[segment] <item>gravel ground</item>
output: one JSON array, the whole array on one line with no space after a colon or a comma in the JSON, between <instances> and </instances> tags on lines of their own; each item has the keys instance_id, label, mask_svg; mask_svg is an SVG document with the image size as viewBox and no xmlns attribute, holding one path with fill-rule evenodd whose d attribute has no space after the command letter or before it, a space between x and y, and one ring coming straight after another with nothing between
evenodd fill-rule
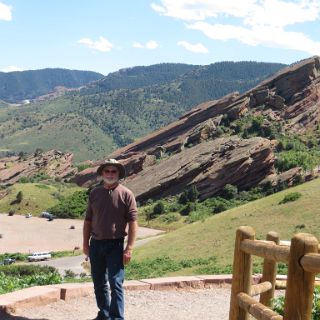
<instances>
[{"instance_id":1,"label":"gravel ground","mask_svg":"<svg viewBox=\"0 0 320 320\"><path fill-rule=\"evenodd\" d=\"M228 319L230 292L230 288L214 288L207 289L184 291L185 290L169 291L126 291L126 312L125 319L128 320L183 320L187 319L216 320ZM68 302L61 301L43 307L20 310L13 316L6 316L0 320L17 320L30 319L34 320L38 319L45 320L89 320L95 318L97 311L94 296L90 296L71 300Z\"/></svg>"}]
</instances>

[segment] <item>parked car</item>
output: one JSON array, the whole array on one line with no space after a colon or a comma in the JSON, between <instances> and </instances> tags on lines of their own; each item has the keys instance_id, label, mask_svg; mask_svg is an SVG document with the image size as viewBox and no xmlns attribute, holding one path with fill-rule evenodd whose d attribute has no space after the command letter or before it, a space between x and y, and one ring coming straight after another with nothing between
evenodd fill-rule
<instances>
[{"instance_id":1,"label":"parked car","mask_svg":"<svg viewBox=\"0 0 320 320\"><path fill-rule=\"evenodd\" d=\"M28 213L24 216L27 218L31 218L32 216L32 214L30 213Z\"/></svg>"},{"instance_id":2,"label":"parked car","mask_svg":"<svg viewBox=\"0 0 320 320\"><path fill-rule=\"evenodd\" d=\"M33 253L27 257L28 261L31 262L36 261L40 261L47 260L51 258L51 256L50 252L35 252Z\"/></svg>"},{"instance_id":3,"label":"parked car","mask_svg":"<svg viewBox=\"0 0 320 320\"><path fill-rule=\"evenodd\" d=\"M46 218L50 218L51 214L49 212L45 211L44 210L41 214L41 217Z\"/></svg>"},{"instance_id":4,"label":"parked car","mask_svg":"<svg viewBox=\"0 0 320 320\"><path fill-rule=\"evenodd\" d=\"M7 258L3 260L3 264L5 265L9 265L14 263L17 261L15 259L11 258Z\"/></svg>"}]
</instances>

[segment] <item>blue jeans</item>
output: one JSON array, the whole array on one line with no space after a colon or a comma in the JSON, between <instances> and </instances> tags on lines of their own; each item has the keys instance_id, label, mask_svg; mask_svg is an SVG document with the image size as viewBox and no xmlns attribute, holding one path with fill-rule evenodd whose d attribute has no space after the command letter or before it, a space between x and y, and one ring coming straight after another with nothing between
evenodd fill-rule
<instances>
[{"instance_id":1,"label":"blue jeans","mask_svg":"<svg viewBox=\"0 0 320 320\"><path fill-rule=\"evenodd\" d=\"M123 253L124 239L98 240L91 238L89 254L91 266L91 272L94 285L94 289L97 305L99 309L98 318L100 320L124 320L124 295L123 286L124 276ZM111 290L111 300L109 296L109 285Z\"/></svg>"}]
</instances>

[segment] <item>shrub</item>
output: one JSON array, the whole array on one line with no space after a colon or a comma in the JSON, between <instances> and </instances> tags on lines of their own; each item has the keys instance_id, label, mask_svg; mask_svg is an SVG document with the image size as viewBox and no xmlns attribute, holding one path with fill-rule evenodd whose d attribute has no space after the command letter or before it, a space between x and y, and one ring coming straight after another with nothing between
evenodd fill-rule
<instances>
[{"instance_id":1,"label":"shrub","mask_svg":"<svg viewBox=\"0 0 320 320\"><path fill-rule=\"evenodd\" d=\"M16 203L21 203L22 199L23 199L23 195L22 191L19 191L16 196Z\"/></svg>"},{"instance_id":2,"label":"shrub","mask_svg":"<svg viewBox=\"0 0 320 320\"><path fill-rule=\"evenodd\" d=\"M160 201L158 202L157 202L153 209L153 217L163 214L165 212L165 208L163 203L164 202Z\"/></svg>"},{"instance_id":3,"label":"shrub","mask_svg":"<svg viewBox=\"0 0 320 320\"><path fill-rule=\"evenodd\" d=\"M196 204L191 202L189 202L181 211L180 213L184 216L186 216L190 214L191 212L196 210Z\"/></svg>"},{"instance_id":4,"label":"shrub","mask_svg":"<svg viewBox=\"0 0 320 320\"><path fill-rule=\"evenodd\" d=\"M313 302L312 311L312 316L310 320L319 320L320 318L320 291L319 287L315 287L314 292ZM284 316L284 306L285 298L284 296L280 296L278 297L273 299L272 302L272 309L279 314L283 316Z\"/></svg>"},{"instance_id":5,"label":"shrub","mask_svg":"<svg viewBox=\"0 0 320 320\"><path fill-rule=\"evenodd\" d=\"M58 272L55 268L46 266L26 265L8 265L4 266L0 266L0 294L2 294L16 290L28 287L39 285L45 285L61 283L62 279Z\"/></svg>"},{"instance_id":6,"label":"shrub","mask_svg":"<svg viewBox=\"0 0 320 320\"><path fill-rule=\"evenodd\" d=\"M179 201L180 204L186 204L188 201L187 193L185 192L183 192L180 196L178 201Z\"/></svg>"},{"instance_id":7,"label":"shrub","mask_svg":"<svg viewBox=\"0 0 320 320\"><path fill-rule=\"evenodd\" d=\"M298 192L291 192L293 193L289 193L278 203L280 204L284 204L288 202L296 201L298 199L302 196L302 194Z\"/></svg>"},{"instance_id":8,"label":"shrub","mask_svg":"<svg viewBox=\"0 0 320 320\"><path fill-rule=\"evenodd\" d=\"M187 196L189 201L193 202L196 201L199 195L199 193L195 185L192 185L187 191Z\"/></svg>"},{"instance_id":9,"label":"shrub","mask_svg":"<svg viewBox=\"0 0 320 320\"><path fill-rule=\"evenodd\" d=\"M237 187L230 184L226 184L223 189L221 193L221 196L226 199L233 199L237 196L238 192L238 188Z\"/></svg>"},{"instance_id":10,"label":"shrub","mask_svg":"<svg viewBox=\"0 0 320 320\"><path fill-rule=\"evenodd\" d=\"M76 273L69 269L68 269L66 270L65 271L65 278L74 278L78 275Z\"/></svg>"},{"instance_id":11,"label":"shrub","mask_svg":"<svg viewBox=\"0 0 320 320\"><path fill-rule=\"evenodd\" d=\"M167 214L162 216L161 218L162 222L166 223L170 223L175 222L179 220L180 216L178 213L169 213Z\"/></svg>"},{"instance_id":12,"label":"shrub","mask_svg":"<svg viewBox=\"0 0 320 320\"><path fill-rule=\"evenodd\" d=\"M48 209L47 211L55 215L60 218L77 218L81 217L85 213L87 205L88 197L88 195L86 191L77 191L72 194L72 195L65 198L61 200L59 204L53 207Z\"/></svg>"},{"instance_id":13,"label":"shrub","mask_svg":"<svg viewBox=\"0 0 320 320\"><path fill-rule=\"evenodd\" d=\"M221 202L219 203L214 207L213 212L214 213L219 213L227 210L228 209L228 205L225 203Z\"/></svg>"},{"instance_id":14,"label":"shrub","mask_svg":"<svg viewBox=\"0 0 320 320\"><path fill-rule=\"evenodd\" d=\"M199 195L199 193L195 185L193 185L190 187L181 194L178 201L181 204L185 204L188 202L195 202L197 199Z\"/></svg>"}]
</instances>

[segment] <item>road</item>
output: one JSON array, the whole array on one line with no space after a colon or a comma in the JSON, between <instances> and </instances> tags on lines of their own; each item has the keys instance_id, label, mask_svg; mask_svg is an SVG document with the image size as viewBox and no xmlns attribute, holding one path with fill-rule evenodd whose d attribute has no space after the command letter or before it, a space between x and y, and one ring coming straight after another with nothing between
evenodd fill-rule
<instances>
[{"instance_id":1,"label":"road","mask_svg":"<svg viewBox=\"0 0 320 320\"><path fill-rule=\"evenodd\" d=\"M81 273L86 272L82 266L82 263L85 262L85 255L77 255L77 256L57 258L58 259L53 259L46 261L32 262L27 264L45 265L52 266L56 268L63 277L66 270L70 270L78 275ZM148 242L158 238L162 236L162 231L158 230L139 227L138 234L138 239L135 246L138 247L143 245Z\"/></svg>"}]
</instances>

